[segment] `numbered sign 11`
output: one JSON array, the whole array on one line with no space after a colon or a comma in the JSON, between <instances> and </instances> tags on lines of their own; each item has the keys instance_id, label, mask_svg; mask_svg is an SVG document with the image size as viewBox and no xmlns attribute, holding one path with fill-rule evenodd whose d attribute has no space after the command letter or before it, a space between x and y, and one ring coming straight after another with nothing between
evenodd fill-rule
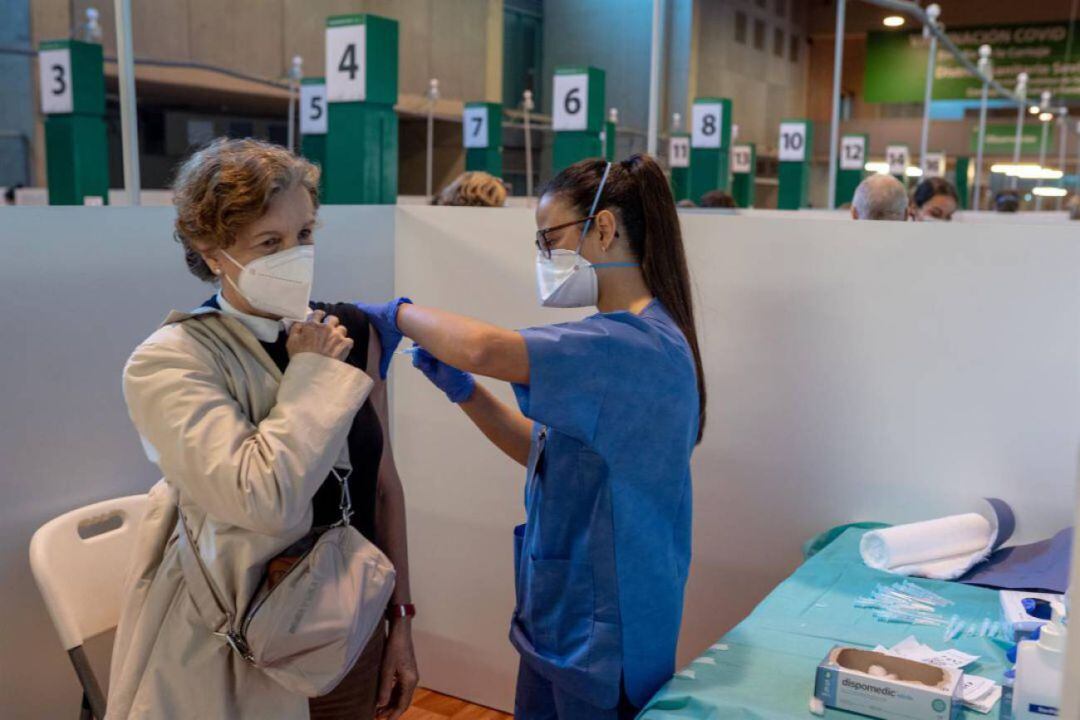
<instances>
[{"instance_id":1,"label":"numbered sign 11","mask_svg":"<svg viewBox=\"0 0 1080 720\"><path fill-rule=\"evenodd\" d=\"M907 145L903 144L893 144L886 147L886 161L888 165L888 173L895 176L905 177L906 169L909 164L909 149Z\"/></svg>"},{"instance_id":2,"label":"numbered sign 11","mask_svg":"<svg viewBox=\"0 0 1080 720\"><path fill-rule=\"evenodd\" d=\"M554 131L583 131L601 133L604 121L604 73L600 69L589 67L573 67L571 68L557 68L553 77L552 115Z\"/></svg>"},{"instance_id":3,"label":"numbered sign 11","mask_svg":"<svg viewBox=\"0 0 1080 720\"><path fill-rule=\"evenodd\" d=\"M690 137L685 135L673 135L669 140L668 152L669 166L672 168L686 168L690 166Z\"/></svg>"},{"instance_id":4,"label":"numbered sign 11","mask_svg":"<svg viewBox=\"0 0 1080 720\"><path fill-rule=\"evenodd\" d=\"M324 78L306 78L302 81L300 93L300 131L302 135L325 135L328 130L328 117L326 84Z\"/></svg>"},{"instance_id":5,"label":"numbered sign 11","mask_svg":"<svg viewBox=\"0 0 1080 720\"><path fill-rule=\"evenodd\" d=\"M856 134L858 135L844 135L841 140L839 163L839 170L861 171L865 169L868 139L866 135Z\"/></svg>"},{"instance_id":6,"label":"numbered sign 11","mask_svg":"<svg viewBox=\"0 0 1080 720\"><path fill-rule=\"evenodd\" d=\"M928 152L923 161L923 178L938 177L944 177L946 173L947 165L945 152Z\"/></svg>"},{"instance_id":7,"label":"numbered sign 11","mask_svg":"<svg viewBox=\"0 0 1080 720\"><path fill-rule=\"evenodd\" d=\"M808 134L807 129L808 123L804 121L786 121L781 123L778 148L778 159L782 162L805 162L807 158Z\"/></svg>"},{"instance_id":8,"label":"numbered sign 11","mask_svg":"<svg viewBox=\"0 0 1080 720\"><path fill-rule=\"evenodd\" d=\"M354 14L329 17L326 24L325 45L325 77L328 103L364 102L394 105L397 101L397 57L398 25L396 21L368 14Z\"/></svg>"}]
</instances>

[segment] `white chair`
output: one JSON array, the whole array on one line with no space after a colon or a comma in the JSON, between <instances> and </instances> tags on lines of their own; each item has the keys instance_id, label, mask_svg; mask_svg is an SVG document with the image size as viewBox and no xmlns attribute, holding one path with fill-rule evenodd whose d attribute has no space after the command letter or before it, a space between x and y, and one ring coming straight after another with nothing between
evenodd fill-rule
<instances>
[{"instance_id":1,"label":"white chair","mask_svg":"<svg viewBox=\"0 0 1080 720\"><path fill-rule=\"evenodd\" d=\"M135 495L103 501L68 512L46 523L33 534L29 549L31 569L52 621L69 656L83 689L80 719L105 718L105 697L88 661L83 646L84 641L118 625L122 599L121 595L139 525L146 507L147 495Z\"/></svg>"}]
</instances>

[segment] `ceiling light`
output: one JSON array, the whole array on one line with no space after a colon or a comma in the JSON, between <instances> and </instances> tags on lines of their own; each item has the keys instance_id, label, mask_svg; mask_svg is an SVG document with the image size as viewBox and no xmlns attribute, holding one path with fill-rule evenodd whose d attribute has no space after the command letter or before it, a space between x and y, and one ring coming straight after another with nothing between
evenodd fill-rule
<instances>
[{"instance_id":1,"label":"ceiling light","mask_svg":"<svg viewBox=\"0 0 1080 720\"><path fill-rule=\"evenodd\" d=\"M889 174L889 164L886 162L868 162L864 165L864 169L869 172L880 174Z\"/></svg>"},{"instance_id":2,"label":"ceiling light","mask_svg":"<svg viewBox=\"0 0 1080 720\"><path fill-rule=\"evenodd\" d=\"M1063 197L1067 195L1067 191L1065 188L1051 187L1037 187L1032 190L1034 195L1048 197Z\"/></svg>"},{"instance_id":3,"label":"ceiling light","mask_svg":"<svg viewBox=\"0 0 1080 720\"><path fill-rule=\"evenodd\" d=\"M1044 122L1048 122L1053 119L1053 114L1050 112L1044 112L1039 115L1039 120Z\"/></svg>"},{"instance_id":4,"label":"ceiling light","mask_svg":"<svg viewBox=\"0 0 1080 720\"><path fill-rule=\"evenodd\" d=\"M905 175L908 177L920 177L924 174L921 168L913 166L908 166L905 171Z\"/></svg>"},{"instance_id":5,"label":"ceiling light","mask_svg":"<svg viewBox=\"0 0 1080 720\"><path fill-rule=\"evenodd\" d=\"M1029 114L1034 115L1038 115L1040 111L1040 109L1038 105L1033 105L1029 107Z\"/></svg>"},{"instance_id":6,"label":"ceiling light","mask_svg":"<svg viewBox=\"0 0 1080 720\"><path fill-rule=\"evenodd\" d=\"M905 18L898 15L892 15L884 18L883 23L886 27L894 28L903 26L905 23Z\"/></svg>"}]
</instances>

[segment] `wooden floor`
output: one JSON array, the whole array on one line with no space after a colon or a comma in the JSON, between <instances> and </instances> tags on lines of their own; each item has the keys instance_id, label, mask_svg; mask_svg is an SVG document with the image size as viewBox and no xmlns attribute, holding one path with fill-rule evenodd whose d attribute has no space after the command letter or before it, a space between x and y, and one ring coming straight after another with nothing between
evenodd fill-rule
<instances>
[{"instance_id":1,"label":"wooden floor","mask_svg":"<svg viewBox=\"0 0 1080 720\"><path fill-rule=\"evenodd\" d=\"M512 716L488 708L470 704L462 700L419 688L414 695L412 706L403 716L401 720L512 720Z\"/></svg>"}]
</instances>

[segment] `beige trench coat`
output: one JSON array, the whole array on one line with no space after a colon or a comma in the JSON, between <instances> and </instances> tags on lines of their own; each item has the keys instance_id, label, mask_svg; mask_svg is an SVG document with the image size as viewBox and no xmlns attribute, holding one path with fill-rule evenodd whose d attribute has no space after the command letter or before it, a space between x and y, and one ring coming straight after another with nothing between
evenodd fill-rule
<instances>
[{"instance_id":1,"label":"beige trench coat","mask_svg":"<svg viewBox=\"0 0 1080 720\"><path fill-rule=\"evenodd\" d=\"M107 720L154 719L183 720L308 719L308 698L289 692L245 662L203 625L186 590L176 550L178 496L206 566L241 618L261 580L267 561L304 535L312 523L311 499L343 452L354 415L364 403L374 384L370 377L352 365L309 352L294 356L283 375L250 331L236 320L210 309L192 314L171 313L164 325L137 348L124 368L123 387L131 418L165 477L153 487L124 591L124 603L115 641L110 674Z\"/></svg>"}]
</instances>

